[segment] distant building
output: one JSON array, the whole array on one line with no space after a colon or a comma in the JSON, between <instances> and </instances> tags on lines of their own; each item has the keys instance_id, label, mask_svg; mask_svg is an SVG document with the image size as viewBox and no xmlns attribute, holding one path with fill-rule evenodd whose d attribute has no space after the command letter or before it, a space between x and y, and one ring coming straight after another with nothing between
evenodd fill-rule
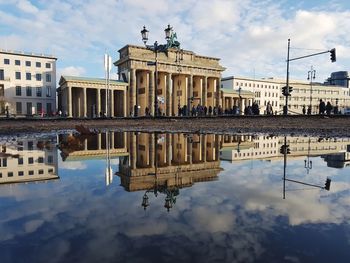
<instances>
[{"instance_id":1,"label":"distant building","mask_svg":"<svg viewBox=\"0 0 350 263\"><path fill-rule=\"evenodd\" d=\"M331 85L340 86L344 87L349 88L349 75L348 71L337 71L339 72L335 72L331 73L331 75L327 80L325 83L327 85Z\"/></svg>"},{"instance_id":2,"label":"distant building","mask_svg":"<svg viewBox=\"0 0 350 263\"><path fill-rule=\"evenodd\" d=\"M51 115L56 109L56 62L57 58L47 55L21 52L0 50L0 114L7 114L19 116L23 115L46 114Z\"/></svg>"}]
</instances>

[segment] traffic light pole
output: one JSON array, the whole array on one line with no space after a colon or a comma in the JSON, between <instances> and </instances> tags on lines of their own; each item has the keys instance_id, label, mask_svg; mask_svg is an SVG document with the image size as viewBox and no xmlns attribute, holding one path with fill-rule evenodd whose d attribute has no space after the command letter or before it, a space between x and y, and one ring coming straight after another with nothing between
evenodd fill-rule
<instances>
[{"instance_id":1,"label":"traffic light pole","mask_svg":"<svg viewBox=\"0 0 350 263\"><path fill-rule=\"evenodd\" d=\"M285 108L283 109L283 113L284 115L288 115L288 101L289 85L289 66L290 58L289 60L290 48L290 39L288 39L288 43L287 60L287 71L286 84L286 88L287 94L285 96Z\"/></svg>"},{"instance_id":2,"label":"traffic light pole","mask_svg":"<svg viewBox=\"0 0 350 263\"><path fill-rule=\"evenodd\" d=\"M290 93L291 92L289 86L289 62L292 61L301 59L309 57L327 53L329 52L331 56L331 62L335 62L336 60L336 49L334 48L330 50L325 51L311 54L303 56L290 59L290 39L288 39L288 43L287 60L287 72L286 83L285 108L283 111L284 116L285 115L288 115L288 96Z\"/></svg>"}]
</instances>

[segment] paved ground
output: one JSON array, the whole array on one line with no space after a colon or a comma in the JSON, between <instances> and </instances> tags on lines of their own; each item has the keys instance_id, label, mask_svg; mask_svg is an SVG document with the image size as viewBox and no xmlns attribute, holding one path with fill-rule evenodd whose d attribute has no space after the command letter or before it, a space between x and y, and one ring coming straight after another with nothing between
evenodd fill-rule
<instances>
[{"instance_id":1,"label":"paved ground","mask_svg":"<svg viewBox=\"0 0 350 263\"><path fill-rule=\"evenodd\" d=\"M144 131L149 132L154 131L206 133L225 133L229 134L240 133L262 133L280 135L307 135L337 137L350 137L350 116L332 116L328 117L324 116L236 116L234 117L218 117L196 118L166 118L154 119L150 118L122 119L97 119L93 120L75 119L0 119L0 134L28 133L45 132L61 130L74 130L76 125L83 125L91 129L98 130L102 130L106 128L121 131Z\"/></svg>"}]
</instances>

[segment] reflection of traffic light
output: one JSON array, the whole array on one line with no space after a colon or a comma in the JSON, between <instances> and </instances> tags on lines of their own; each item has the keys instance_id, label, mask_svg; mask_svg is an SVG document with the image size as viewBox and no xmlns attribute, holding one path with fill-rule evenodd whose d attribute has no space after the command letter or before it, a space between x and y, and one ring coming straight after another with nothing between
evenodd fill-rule
<instances>
[{"instance_id":1,"label":"reflection of traffic light","mask_svg":"<svg viewBox=\"0 0 350 263\"><path fill-rule=\"evenodd\" d=\"M331 179L327 178L326 180L324 189L329 191L330 189Z\"/></svg>"},{"instance_id":2,"label":"reflection of traffic light","mask_svg":"<svg viewBox=\"0 0 350 263\"><path fill-rule=\"evenodd\" d=\"M280 149L280 153L283 154L290 154L290 152L289 145L282 145Z\"/></svg>"},{"instance_id":3,"label":"reflection of traffic light","mask_svg":"<svg viewBox=\"0 0 350 263\"><path fill-rule=\"evenodd\" d=\"M331 62L336 62L336 49L334 48L329 51L330 52L330 56Z\"/></svg>"}]
</instances>

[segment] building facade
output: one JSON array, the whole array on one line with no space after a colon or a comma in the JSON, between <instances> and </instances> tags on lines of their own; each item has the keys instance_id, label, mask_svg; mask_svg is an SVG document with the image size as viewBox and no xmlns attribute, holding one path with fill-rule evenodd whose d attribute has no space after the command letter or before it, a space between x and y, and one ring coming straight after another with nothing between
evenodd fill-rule
<instances>
[{"instance_id":1,"label":"building facade","mask_svg":"<svg viewBox=\"0 0 350 263\"><path fill-rule=\"evenodd\" d=\"M177 116L180 108L184 108L188 111L194 106L201 105L208 108L218 107L223 104L220 90L221 84L221 73L226 69L219 64L219 59L210 57L200 56L190 51L184 51L173 48L168 49L166 53L162 52L158 53L157 63L157 71L155 65L155 53L147 48L133 45L128 45L119 50L119 58L114 64L118 69L119 78L127 82L129 86L129 90L127 96L127 103L128 115L134 115L143 116L148 114L154 115L155 107L155 99L158 103L158 115Z\"/></svg>"},{"instance_id":2,"label":"building facade","mask_svg":"<svg viewBox=\"0 0 350 263\"><path fill-rule=\"evenodd\" d=\"M18 116L42 114L50 115L56 111L56 62L57 58L48 55L0 50L0 114L14 115Z\"/></svg>"},{"instance_id":3,"label":"building facade","mask_svg":"<svg viewBox=\"0 0 350 263\"><path fill-rule=\"evenodd\" d=\"M104 79L67 76L61 76L59 83L59 88L57 89L58 99L58 110L61 111L64 116L71 117L87 117L91 118L105 116L107 115L113 117L123 117L127 116L127 83L115 80L109 80L108 84L109 88L106 88L106 80Z\"/></svg>"},{"instance_id":4,"label":"building facade","mask_svg":"<svg viewBox=\"0 0 350 263\"><path fill-rule=\"evenodd\" d=\"M337 105L340 111L345 108L350 107L350 97L349 88L343 86L339 86L295 80L290 80L289 85L294 88L288 99L288 109L290 114L303 114L303 108L305 107L307 113L307 108L310 107L312 114L318 114L319 110L319 104L321 99L326 102L330 102L333 106ZM273 114L282 114L285 103L285 97L282 93L282 87L285 86L285 80L272 78L260 79L237 77L233 77L222 78L222 86L225 91L233 91L237 93L253 92L255 97L251 100L247 99L243 99L243 109L245 105L250 106L251 101L255 101L259 106L261 114L265 114L267 104L270 103L273 109Z\"/></svg>"}]
</instances>

